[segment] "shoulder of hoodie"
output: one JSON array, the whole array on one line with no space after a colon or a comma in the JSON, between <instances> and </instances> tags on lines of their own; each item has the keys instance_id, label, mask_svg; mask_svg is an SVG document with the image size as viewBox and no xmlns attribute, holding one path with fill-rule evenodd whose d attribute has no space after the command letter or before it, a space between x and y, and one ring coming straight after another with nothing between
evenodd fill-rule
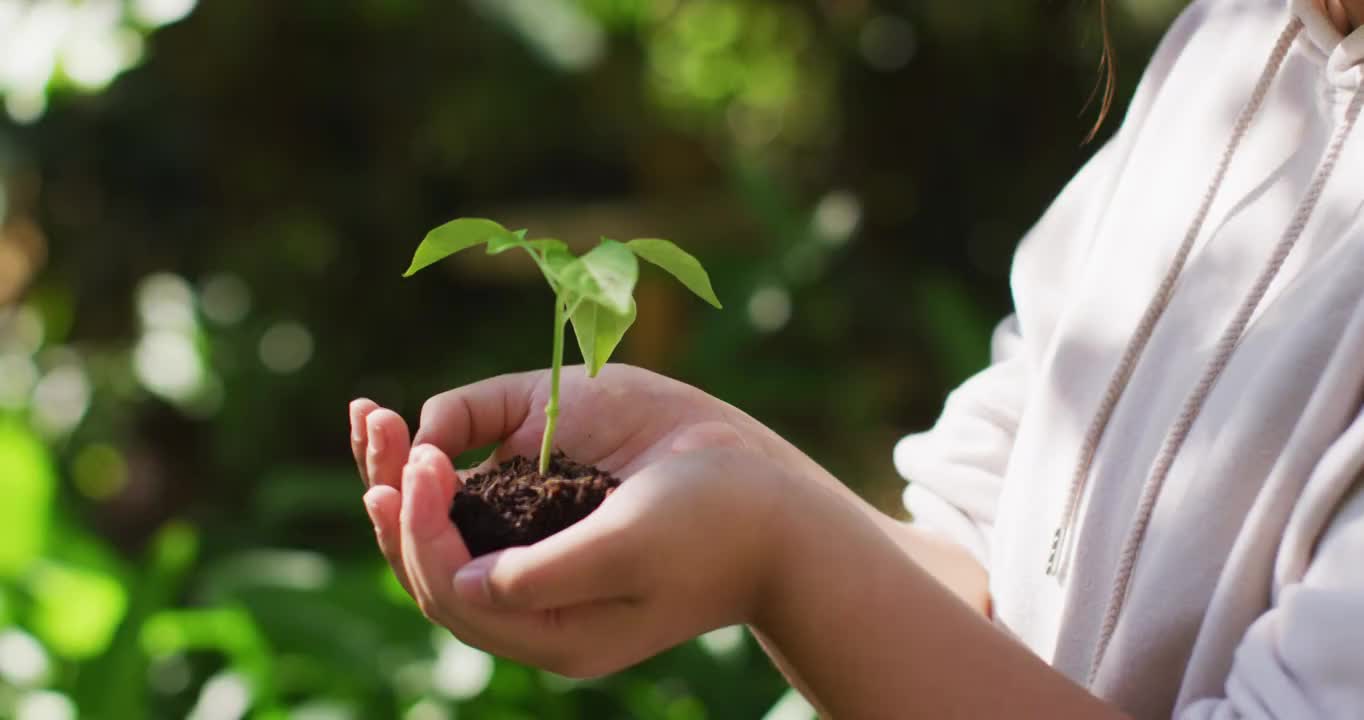
<instances>
[{"instance_id":1,"label":"shoulder of hoodie","mask_svg":"<svg viewBox=\"0 0 1364 720\"><path fill-rule=\"evenodd\" d=\"M1290 13L1290 3L1286 0L1195 0L1180 13L1156 51L1156 57L1166 54L1178 55L1195 36L1210 25L1226 21L1234 21L1249 14L1265 17Z\"/></svg>"},{"instance_id":2,"label":"shoulder of hoodie","mask_svg":"<svg viewBox=\"0 0 1364 720\"><path fill-rule=\"evenodd\" d=\"M1162 42L1162 46L1156 53L1174 51L1176 55L1192 38L1210 25L1226 21L1234 22L1250 14L1263 18L1285 15L1291 11L1291 3L1287 0L1195 0L1180 13Z\"/></svg>"},{"instance_id":3,"label":"shoulder of hoodie","mask_svg":"<svg viewBox=\"0 0 1364 720\"><path fill-rule=\"evenodd\" d=\"M1222 42L1225 34L1219 31L1227 24L1245 20L1249 14L1261 19L1285 14L1290 10L1288 0L1195 0L1181 12L1162 39L1150 59L1129 111L1129 119L1141 118L1149 109L1150 103L1158 96L1167 79L1177 68L1180 59L1193 43L1201 41Z\"/></svg>"}]
</instances>

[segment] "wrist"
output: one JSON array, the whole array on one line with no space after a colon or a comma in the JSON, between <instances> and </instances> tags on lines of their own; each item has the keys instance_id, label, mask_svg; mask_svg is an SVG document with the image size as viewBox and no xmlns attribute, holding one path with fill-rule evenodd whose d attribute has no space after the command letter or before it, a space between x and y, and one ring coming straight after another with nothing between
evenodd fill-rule
<instances>
[{"instance_id":1,"label":"wrist","mask_svg":"<svg viewBox=\"0 0 1364 720\"><path fill-rule=\"evenodd\" d=\"M829 572L831 560L842 553L839 548L857 547L855 539L861 516L842 497L815 478L796 473L781 472L770 524L765 535L767 542L754 593L745 622L774 639L787 632L792 621L823 604L827 584L837 573Z\"/></svg>"}]
</instances>

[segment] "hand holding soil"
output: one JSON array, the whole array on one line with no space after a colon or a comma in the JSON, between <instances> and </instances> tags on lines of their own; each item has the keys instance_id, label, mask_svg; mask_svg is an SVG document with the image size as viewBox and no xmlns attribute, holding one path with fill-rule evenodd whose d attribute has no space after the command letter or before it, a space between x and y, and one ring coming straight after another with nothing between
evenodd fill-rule
<instances>
[{"instance_id":1,"label":"hand holding soil","mask_svg":"<svg viewBox=\"0 0 1364 720\"><path fill-rule=\"evenodd\" d=\"M547 372L502 376L434 397L425 404L413 451L402 418L365 400L352 404L352 446L370 489L364 498L385 556L429 618L453 630L461 639L500 655L575 676L594 675L622 668L703 631L749 619L756 611L758 590L781 563L772 560L782 534L769 526L787 492L791 469L781 461L784 443L747 415L689 386L637 368L610 365L594 381L579 367L563 372L560 448L625 481L597 510L575 525L533 545L495 552L475 560L447 512L462 482L447 459L471 448L501 442L498 452L483 467L463 474L464 480L519 455L534 455L544 427L543 402L550 386Z\"/></svg>"}]
</instances>

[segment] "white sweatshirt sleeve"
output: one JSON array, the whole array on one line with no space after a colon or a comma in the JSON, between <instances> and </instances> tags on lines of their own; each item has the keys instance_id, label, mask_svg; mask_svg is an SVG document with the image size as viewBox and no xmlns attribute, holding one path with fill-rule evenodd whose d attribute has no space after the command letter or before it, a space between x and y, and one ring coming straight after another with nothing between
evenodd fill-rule
<instances>
[{"instance_id":1,"label":"white sweatshirt sleeve","mask_svg":"<svg viewBox=\"0 0 1364 720\"><path fill-rule=\"evenodd\" d=\"M898 472L911 481L904 494L904 501L917 525L939 532L968 549L984 566L988 567L988 536L994 520L995 508L1024 399L1027 380L1026 360L1020 356L1022 340L1015 315L1008 318L995 329L991 366L949 394L942 416L931 431L906 437L895 446L894 459Z\"/></svg>"},{"instance_id":2,"label":"white sweatshirt sleeve","mask_svg":"<svg viewBox=\"0 0 1364 720\"><path fill-rule=\"evenodd\" d=\"M1364 718L1364 483L1357 483L1351 494L1340 507L1319 542L1310 565L1301 580L1280 590L1275 605L1251 626L1238 647L1223 698L1201 699L1187 706L1179 716L1180 720L1288 720L1300 718Z\"/></svg>"}]
</instances>

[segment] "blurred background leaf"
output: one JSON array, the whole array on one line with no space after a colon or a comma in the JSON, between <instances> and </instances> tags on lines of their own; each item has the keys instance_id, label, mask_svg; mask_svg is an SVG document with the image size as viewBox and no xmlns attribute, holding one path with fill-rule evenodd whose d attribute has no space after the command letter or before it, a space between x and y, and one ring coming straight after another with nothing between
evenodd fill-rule
<instances>
[{"instance_id":1,"label":"blurred background leaf","mask_svg":"<svg viewBox=\"0 0 1364 720\"><path fill-rule=\"evenodd\" d=\"M1009 307L1008 267L1016 241L1095 146L1081 144L1094 116L1081 110L1095 83L1100 39L1093 2L963 4L954 0L302 0L0 0L0 554L0 718L346 719L351 718L810 718L743 629L722 629L614 677L582 684L498 660L431 630L375 552L346 445L346 401L367 395L415 420L423 398L466 381L548 363L547 296L534 267L517 257L466 253L408 282L398 278L425 232L455 216L481 216L564 240L579 254L603 237L670 237L703 261L727 310L715 313L662 273L642 274L636 324L617 357L694 382L772 425L885 510L900 512L889 450L897 436L931 423L948 388L985 364L990 328ZM1113 7L1122 99L1128 97L1147 53L1181 1L1124 0Z\"/></svg>"}]
</instances>

